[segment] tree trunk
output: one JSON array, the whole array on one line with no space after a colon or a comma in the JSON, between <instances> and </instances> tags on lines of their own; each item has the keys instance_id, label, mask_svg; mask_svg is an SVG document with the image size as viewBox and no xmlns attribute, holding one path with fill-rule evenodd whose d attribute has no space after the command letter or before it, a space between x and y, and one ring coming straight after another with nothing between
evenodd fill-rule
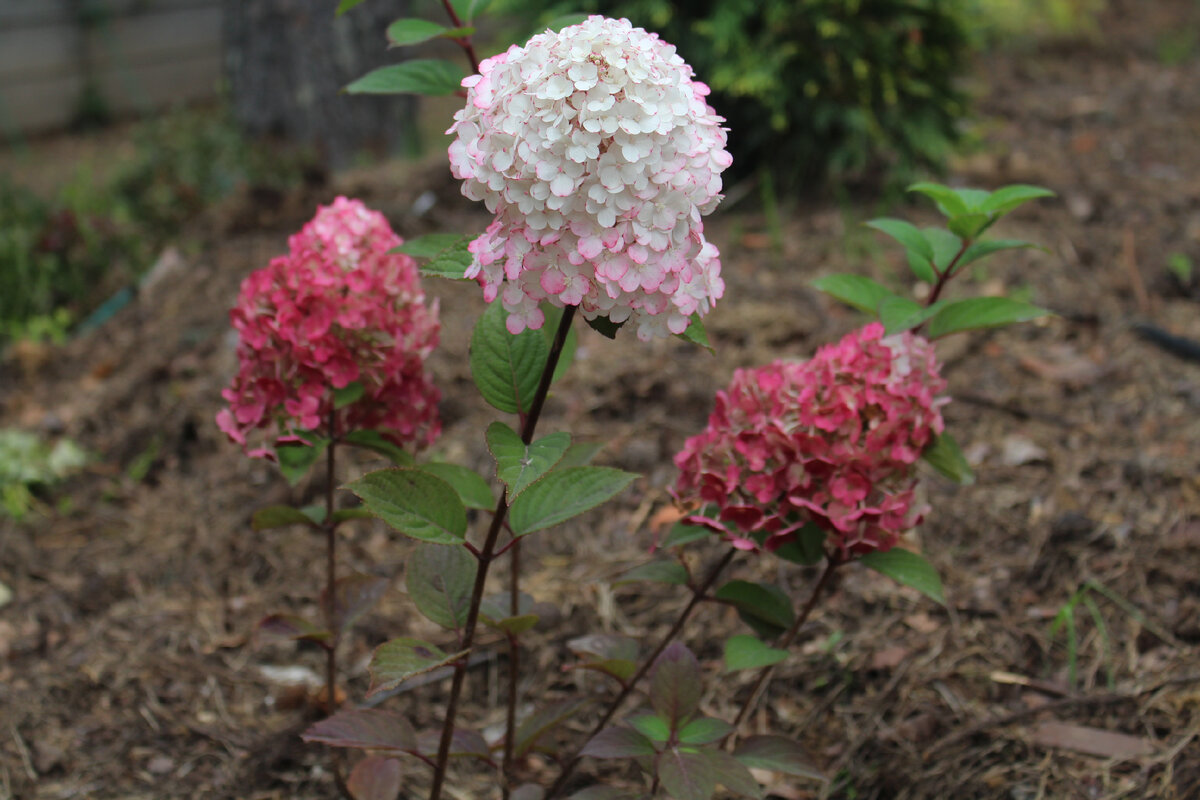
<instances>
[{"instance_id":1,"label":"tree trunk","mask_svg":"<svg viewBox=\"0 0 1200 800\"><path fill-rule=\"evenodd\" d=\"M413 97L348 95L340 92L345 85L375 68L399 59L387 51L385 32L388 23L405 15L409 0L370 0L335 18L336 0L223 0L224 63L234 115L249 134L274 136L312 147L329 167L344 167L365 151L378 155L397 152L408 142L414 110Z\"/></svg>"}]
</instances>

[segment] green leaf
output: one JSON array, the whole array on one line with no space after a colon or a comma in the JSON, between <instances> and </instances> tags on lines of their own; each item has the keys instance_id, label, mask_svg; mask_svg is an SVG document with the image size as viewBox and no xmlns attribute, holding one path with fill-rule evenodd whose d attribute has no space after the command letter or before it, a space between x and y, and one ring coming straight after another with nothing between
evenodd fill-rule
<instances>
[{"instance_id":1,"label":"green leaf","mask_svg":"<svg viewBox=\"0 0 1200 800\"><path fill-rule=\"evenodd\" d=\"M544 337L539 331L528 329L517 335L510 334L505 326L507 313L498 301L489 306L476 325L470 345L469 362L473 378L483 397L492 406L502 411L523 414L529 411L549 354L549 349Z\"/></svg>"},{"instance_id":2,"label":"green leaf","mask_svg":"<svg viewBox=\"0 0 1200 800\"><path fill-rule=\"evenodd\" d=\"M813 763L812 760L798 743L780 736L751 736L739 744L732 756L747 767L774 771L797 777L808 778L823 782L828 780Z\"/></svg>"},{"instance_id":3,"label":"green leaf","mask_svg":"<svg viewBox=\"0 0 1200 800\"><path fill-rule=\"evenodd\" d=\"M916 253L927 261L932 261L934 257L933 249L918 228L907 222L898 219L882 218L865 222L866 226L884 233L899 241L908 250Z\"/></svg>"},{"instance_id":4,"label":"green leaf","mask_svg":"<svg viewBox=\"0 0 1200 800\"><path fill-rule=\"evenodd\" d=\"M284 505L276 505L257 510L252 516L252 528L255 532L298 524L302 524L315 529L319 528L319 524L315 522L301 511L293 507Z\"/></svg>"},{"instance_id":5,"label":"green leaf","mask_svg":"<svg viewBox=\"0 0 1200 800\"><path fill-rule=\"evenodd\" d=\"M966 265L999 251L1017 249L1038 247L1032 243L1014 239L992 239L976 242L970 245L964 253L955 268L956 273Z\"/></svg>"},{"instance_id":6,"label":"green leaf","mask_svg":"<svg viewBox=\"0 0 1200 800\"><path fill-rule=\"evenodd\" d=\"M933 265L940 271L944 272L958 255L962 249L962 240L952 232L939 228L925 228L922 232L934 251Z\"/></svg>"},{"instance_id":7,"label":"green leaf","mask_svg":"<svg viewBox=\"0 0 1200 800\"><path fill-rule=\"evenodd\" d=\"M335 409L341 409L352 404L360 399L365 392L365 387L360 381L355 381L340 389L334 389L332 393L334 402Z\"/></svg>"},{"instance_id":8,"label":"green leaf","mask_svg":"<svg viewBox=\"0 0 1200 800\"><path fill-rule=\"evenodd\" d=\"M907 187L907 192L915 192L925 195L935 202L939 211L946 217L952 217L968 213L967 205L955 191L943 185L929 182L919 182Z\"/></svg>"},{"instance_id":9,"label":"green leaf","mask_svg":"<svg viewBox=\"0 0 1200 800\"><path fill-rule=\"evenodd\" d=\"M450 247L463 241L469 242L472 237L454 233L436 232L405 240L402 244L392 249L388 253L401 253L417 258L430 259L435 257Z\"/></svg>"},{"instance_id":10,"label":"green leaf","mask_svg":"<svg viewBox=\"0 0 1200 800\"><path fill-rule=\"evenodd\" d=\"M622 727L613 727L602 730L591 739L580 752L580 756L589 756L602 759L625 758L633 758L647 756L654 756L656 752L651 741L644 735L630 728Z\"/></svg>"},{"instance_id":11,"label":"green leaf","mask_svg":"<svg viewBox=\"0 0 1200 800\"><path fill-rule=\"evenodd\" d=\"M618 469L587 466L556 470L549 473L522 493L510 508L509 520L515 536L522 536L560 523L604 503L622 491L638 476Z\"/></svg>"},{"instance_id":12,"label":"green leaf","mask_svg":"<svg viewBox=\"0 0 1200 800\"><path fill-rule=\"evenodd\" d=\"M681 521L675 523L660 546L666 548L685 545L714 535L716 531L706 526L700 525L689 525Z\"/></svg>"},{"instance_id":13,"label":"green leaf","mask_svg":"<svg viewBox=\"0 0 1200 800\"><path fill-rule=\"evenodd\" d=\"M420 469L408 468L390 468L369 473L345 487L361 498L364 504L369 510L396 530L415 539L440 544L460 544L465 541L467 522L466 510L455 489L444 480Z\"/></svg>"},{"instance_id":14,"label":"green leaf","mask_svg":"<svg viewBox=\"0 0 1200 800\"><path fill-rule=\"evenodd\" d=\"M703 752L692 749L671 748L661 755L657 763L657 775L668 795L675 800L710 800L716 789L716 771L709 752Z\"/></svg>"},{"instance_id":15,"label":"green leaf","mask_svg":"<svg viewBox=\"0 0 1200 800\"><path fill-rule=\"evenodd\" d=\"M415 59L378 68L348 85L344 91L351 94L416 94L430 96L454 95L461 88L461 82L465 75L461 68L449 61L434 59Z\"/></svg>"},{"instance_id":16,"label":"green leaf","mask_svg":"<svg viewBox=\"0 0 1200 800\"><path fill-rule=\"evenodd\" d=\"M750 582L742 580L732 580L720 587L715 593L716 599L730 603L737 609L742 620L761 635L771 637L776 636L790 627L796 617L790 600L782 589L771 584Z\"/></svg>"},{"instance_id":17,"label":"green leaf","mask_svg":"<svg viewBox=\"0 0 1200 800\"><path fill-rule=\"evenodd\" d=\"M336 16L340 16L365 1L363 0L340 0L339 4L336 10Z\"/></svg>"},{"instance_id":18,"label":"green leaf","mask_svg":"<svg viewBox=\"0 0 1200 800\"><path fill-rule=\"evenodd\" d=\"M715 350L712 346L701 318L700 314L697 312L691 315L688 326L683 333L677 335L677 337L686 341L696 344L705 349L711 354L715 354Z\"/></svg>"},{"instance_id":19,"label":"green leaf","mask_svg":"<svg viewBox=\"0 0 1200 800\"><path fill-rule=\"evenodd\" d=\"M489 626L515 636L533 628L540 619L532 597L522 591L518 598L517 611L514 615L511 610L511 599L508 592L483 598L480 610L480 620Z\"/></svg>"},{"instance_id":20,"label":"green leaf","mask_svg":"<svg viewBox=\"0 0 1200 800\"><path fill-rule=\"evenodd\" d=\"M848 274L835 274L822 277L812 282L812 286L818 290L830 295L836 299L859 310L875 316L880 305L885 298L891 296L891 292L875 281L864 276Z\"/></svg>"},{"instance_id":21,"label":"green leaf","mask_svg":"<svg viewBox=\"0 0 1200 800\"><path fill-rule=\"evenodd\" d=\"M332 520L335 525L349 520L374 518L374 516L368 509L361 507L341 509L333 511Z\"/></svg>"},{"instance_id":22,"label":"green leaf","mask_svg":"<svg viewBox=\"0 0 1200 800\"><path fill-rule=\"evenodd\" d=\"M428 462L418 468L439 478L454 488L463 504L468 508L490 510L495 507L496 501L487 480L475 471L463 466L441 462Z\"/></svg>"},{"instance_id":23,"label":"green leaf","mask_svg":"<svg viewBox=\"0 0 1200 800\"><path fill-rule=\"evenodd\" d=\"M686 586L688 582L688 572L679 562L664 560L656 560L630 569L621 575L618 580L613 582L614 587L636 582L654 582Z\"/></svg>"},{"instance_id":24,"label":"green leaf","mask_svg":"<svg viewBox=\"0 0 1200 800\"><path fill-rule=\"evenodd\" d=\"M929 260L911 250L906 250L906 257L911 270L918 280L931 284L935 283L937 278L936 274ZM886 302L892 298L885 298L884 302Z\"/></svg>"},{"instance_id":25,"label":"green leaf","mask_svg":"<svg viewBox=\"0 0 1200 800\"><path fill-rule=\"evenodd\" d=\"M510 504L528 488L552 469L560 461L570 445L571 437L566 433L552 433L526 445L514 430L502 422L497 421L488 426L486 433L487 445L497 463L497 475L507 487L507 499Z\"/></svg>"},{"instance_id":26,"label":"green leaf","mask_svg":"<svg viewBox=\"0 0 1200 800\"><path fill-rule=\"evenodd\" d=\"M386 33L390 46L397 47L418 44L438 37L459 38L470 35L474 32L474 28L460 28L450 29L438 24L427 20L416 18L407 18L398 20L388 26Z\"/></svg>"},{"instance_id":27,"label":"green leaf","mask_svg":"<svg viewBox=\"0 0 1200 800\"><path fill-rule=\"evenodd\" d=\"M474 256L469 250L469 246L474 237L455 234L443 234L435 233L410 240L394 250L414 257L430 259L419 268L422 275L455 280L466 280L465 273L472 263Z\"/></svg>"},{"instance_id":28,"label":"green leaf","mask_svg":"<svg viewBox=\"0 0 1200 800\"><path fill-rule=\"evenodd\" d=\"M617 332L625 323L624 321L620 323L613 323L607 316L600 316L593 319L584 318L588 325L603 336L609 339L615 339Z\"/></svg>"},{"instance_id":29,"label":"green leaf","mask_svg":"<svg viewBox=\"0 0 1200 800\"><path fill-rule=\"evenodd\" d=\"M356 573L337 579L334 585L334 629L340 633L348 629L382 597L391 582L387 578ZM326 594L323 590L321 594L322 606L327 603Z\"/></svg>"},{"instance_id":30,"label":"green leaf","mask_svg":"<svg viewBox=\"0 0 1200 800\"><path fill-rule=\"evenodd\" d=\"M461 547L421 543L410 557L406 570L406 586L413 601L424 616L444 628L458 630L465 623L469 609L469 602L478 567L477 560Z\"/></svg>"},{"instance_id":31,"label":"green leaf","mask_svg":"<svg viewBox=\"0 0 1200 800\"><path fill-rule=\"evenodd\" d=\"M936 438L925 448L921 457L940 474L962 485L972 485L975 481L975 477L960 448L952 436L944 432Z\"/></svg>"},{"instance_id":32,"label":"green leaf","mask_svg":"<svg viewBox=\"0 0 1200 800\"><path fill-rule=\"evenodd\" d=\"M633 728L644 735L652 741L660 744L669 741L671 734L671 730L669 722L652 713L645 713L630 717L627 721Z\"/></svg>"},{"instance_id":33,"label":"green leaf","mask_svg":"<svg viewBox=\"0 0 1200 800\"><path fill-rule=\"evenodd\" d=\"M948 227L952 233L964 239L973 239L982 234L995 222L995 218L983 213L973 213L955 217L948 221Z\"/></svg>"},{"instance_id":34,"label":"green leaf","mask_svg":"<svg viewBox=\"0 0 1200 800\"><path fill-rule=\"evenodd\" d=\"M367 697L392 689L411 677L423 674L451 663L465 656L467 651L451 654L446 653L436 646L416 639L403 637L388 641L376 648L369 665L372 681Z\"/></svg>"},{"instance_id":35,"label":"green leaf","mask_svg":"<svg viewBox=\"0 0 1200 800\"><path fill-rule=\"evenodd\" d=\"M967 209L967 213L977 213L981 211L982 204L986 201L990 194L985 190L967 188L953 190L958 197L962 200Z\"/></svg>"},{"instance_id":36,"label":"green leaf","mask_svg":"<svg viewBox=\"0 0 1200 800\"><path fill-rule=\"evenodd\" d=\"M858 559L868 567L902 584L915 589L941 605L946 605L941 580L933 566L922 556L901 548L895 547L887 551L873 551L862 556Z\"/></svg>"},{"instance_id":37,"label":"green leaf","mask_svg":"<svg viewBox=\"0 0 1200 800\"><path fill-rule=\"evenodd\" d=\"M963 331L974 330L996 327L1037 318L1049 314L1047 310L1022 302L1002 297L976 297L945 304L929 321L928 336L932 339Z\"/></svg>"},{"instance_id":38,"label":"green leaf","mask_svg":"<svg viewBox=\"0 0 1200 800\"><path fill-rule=\"evenodd\" d=\"M298 444L290 444L280 445L275 448L280 470L290 485L296 485L307 473L310 468L321 456L330 442L326 439L312 437L306 434L301 434L311 441L310 445Z\"/></svg>"},{"instance_id":39,"label":"green leaf","mask_svg":"<svg viewBox=\"0 0 1200 800\"><path fill-rule=\"evenodd\" d=\"M687 647L677 641L667 646L655 661L651 673L649 691L650 702L658 716L667 721L671 730L675 731L697 710L702 692L701 671L697 659Z\"/></svg>"},{"instance_id":40,"label":"green leaf","mask_svg":"<svg viewBox=\"0 0 1200 800\"><path fill-rule=\"evenodd\" d=\"M582 23L588 18L588 14L578 13L573 13L560 16L552 19L544 28L557 32L562 30L563 28Z\"/></svg>"},{"instance_id":41,"label":"green leaf","mask_svg":"<svg viewBox=\"0 0 1200 800\"><path fill-rule=\"evenodd\" d=\"M334 633L323 627L315 625L304 618L297 615L283 614L273 614L260 621L257 626L259 630L267 634L287 639L312 641L324 645L334 640Z\"/></svg>"},{"instance_id":42,"label":"green leaf","mask_svg":"<svg viewBox=\"0 0 1200 800\"><path fill-rule=\"evenodd\" d=\"M371 451L384 456L399 466L411 466L414 462L412 456L406 451L383 437L378 431L370 430L356 430L341 436L340 442Z\"/></svg>"},{"instance_id":43,"label":"green leaf","mask_svg":"<svg viewBox=\"0 0 1200 800\"><path fill-rule=\"evenodd\" d=\"M353 800L397 800L402 788L402 770L400 762L395 759L372 755L357 762L346 780L346 787Z\"/></svg>"},{"instance_id":44,"label":"green leaf","mask_svg":"<svg viewBox=\"0 0 1200 800\"><path fill-rule=\"evenodd\" d=\"M681 744L700 745L711 743L722 739L732 731L732 726L722 720L706 717L702 717L690 721L680 729L678 737Z\"/></svg>"},{"instance_id":45,"label":"green leaf","mask_svg":"<svg viewBox=\"0 0 1200 800\"><path fill-rule=\"evenodd\" d=\"M779 663L785 660L789 655L788 651L769 647L754 636L744 635L737 635L730 638L725 642L724 651L725 672L731 672L748 669L757 669Z\"/></svg>"},{"instance_id":46,"label":"green leaf","mask_svg":"<svg viewBox=\"0 0 1200 800\"><path fill-rule=\"evenodd\" d=\"M609 675L623 682L629 679L637 669L638 644L633 640L625 637L603 634L593 634L574 639L568 642L568 648L578 656L595 656L596 660L584 662L578 668L595 670Z\"/></svg>"},{"instance_id":47,"label":"green leaf","mask_svg":"<svg viewBox=\"0 0 1200 800\"><path fill-rule=\"evenodd\" d=\"M1047 197L1054 197L1055 193L1045 188L1029 185L1018 184L1004 187L991 193L980 205L980 210L988 213L1002 215L1010 212L1019 206L1031 200Z\"/></svg>"},{"instance_id":48,"label":"green leaf","mask_svg":"<svg viewBox=\"0 0 1200 800\"><path fill-rule=\"evenodd\" d=\"M569 329L552 378L552 383L560 380L569 369L574 359L578 344L578 336L574 325ZM545 319L543 325L540 330L545 339L548 353L552 347L564 310L548 303L543 303L542 308Z\"/></svg>"},{"instance_id":49,"label":"green leaf","mask_svg":"<svg viewBox=\"0 0 1200 800\"><path fill-rule=\"evenodd\" d=\"M416 733L407 719L391 712L376 709L341 710L332 716L315 724L301 735L302 740L337 747L410 752L417 748Z\"/></svg>"},{"instance_id":50,"label":"green leaf","mask_svg":"<svg viewBox=\"0 0 1200 800\"><path fill-rule=\"evenodd\" d=\"M577 712L589 699L577 698L556 703L536 711L520 722L515 733L515 753L517 757L523 757L536 745L539 740Z\"/></svg>"},{"instance_id":51,"label":"green leaf","mask_svg":"<svg viewBox=\"0 0 1200 800\"><path fill-rule=\"evenodd\" d=\"M885 327L885 335L891 335L912 329L938 313L941 307L938 303L927 307L908 299L897 296L889 296L881 303L879 311L881 320Z\"/></svg>"},{"instance_id":52,"label":"green leaf","mask_svg":"<svg viewBox=\"0 0 1200 800\"><path fill-rule=\"evenodd\" d=\"M779 546L772 554L793 563L810 566L819 563L825 556L823 545L827 535L826 531L818 525L812 522L807 522L796 534L796 538Z\"/></svg>"},{"instance_id":53,"label":"green leaf","mask_svg":"<svg viewBox=\"0 0 1200 800\"><path fill-rule=\"evenodd\" d=\"M602 442L574 442L568 449L557 465L559 469L577 466L585 466L591 463L595 457L607 445Z\"/></svg>"},{"instance_id":54,"label":"green leaf","mask_svg":"<svg viewBox=\"0 0 1200 800\"><path fill-rule=\"evenodd\" d=\"M481 13L491 4L492 0L453 0L453 6L456 12L464 22L471 22L477 15Z\"/></svg>"},{"instance_id":55,"label":"green leaf","mask_svg":"<svg viewBox=\"0 0 1200 800\"><path fill-rule=\"evenodd\" d=\"M736 795L753 798L760 800L764 797L764 791L747 767L737 760L731 755L720 750L714 748L704 750L714 770L717 782Z\"/></svg>"}]
</instances>

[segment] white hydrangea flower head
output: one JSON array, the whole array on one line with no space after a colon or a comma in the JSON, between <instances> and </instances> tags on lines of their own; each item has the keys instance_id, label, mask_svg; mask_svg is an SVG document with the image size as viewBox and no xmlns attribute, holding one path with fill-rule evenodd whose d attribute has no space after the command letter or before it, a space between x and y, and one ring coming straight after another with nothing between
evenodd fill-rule
<instances>
[{"instance_id":1,"label":"white hydrangea flower head","mask_svg":"<svg viewBox=\"0 0 1200 800\"><path fill-rule=\"evenodd\" d=\"M578 306L586 318L608 317L614 323L631 322L641 340L685 331L692 314L705 315L724 292L718 249L705 239L701 216L712 211L721 198L721 172L731 163L723 121L705 101L709 91L670 44L627 21L591 16L584 23L539 35L481 63L479 73L463 80L468 100L448 132L457 135L449 149L451 168L467 198L483 201L496 219L471 245L474 260L466 275L481 282L489 303L499 298L509 313L507 328L514 333L543 326L542 300L557 306Z\"/></svg>"}]
</instances>

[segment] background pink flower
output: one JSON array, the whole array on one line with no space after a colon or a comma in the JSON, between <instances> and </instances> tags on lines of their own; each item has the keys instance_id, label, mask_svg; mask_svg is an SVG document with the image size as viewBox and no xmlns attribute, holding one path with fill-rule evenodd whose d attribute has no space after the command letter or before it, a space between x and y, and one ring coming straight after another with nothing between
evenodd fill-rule
<instances>
[{"instance_id":1,"label":"background pink flower","mask_svg":"<svg viewBox=\"0 0 1200 800\"><path fill-rule=\"evenodd\" d=\"M289 240L289 251L246 278L230 320L239 334L239 371L223 394L230 407L218 413L217 425L252 456L274 458L273 449L249 442L252 431L265 429L264 443L271 445L306 430L322 437L358 430L376 430L397 445L419 448L431 443L441 429L436 405L441 395L425 374L424 361L438 342L437 304L426 305L412 258L388 252L402 243L383 216L355 200L339 197L329 206L321 207L314 218ZM360 397L334 412L334 431L329 430L329 413L334 410L334 392L355 383L364 387Z\"/></svg>"},{"instance_id":2,"label":"background pink flower","mask_svg":"<svg viewBox=\"0 0 1200 800\"><path fill-rule=\"evenodd\" d=\"M485 203L496 219L470 246L475 259L466 276L479 279L489 303L499 299L509 312L508 329L514 333L544 324L539 303L545 299L558 306L579 306L584 316L634 324L640 339L683 332L693 314L705 315L724 292L718 250L704 238L701 216L713 210L720 199L721 173L731 163L721 119L706 102L709 87L692 80L693 72L669 44L626 21L593 16L583 23L533 37L528 43L481 62L479 74L463 79L468 98L448 132L457 135L449 150L452 173L463 182L463 195Z\"/></svg>"},{"instance_id":3,"label":"background pink flower","mask_svg":"<svg viewBox=\"0 0 1200 800\"><path fill-rule=\"evenodd\" d=\"M793 539L803 525L813 521L827 531L826 548L845 555L890 549L902 533L919 523L923 512L914 504L914 465L924 449L945 428L940 409L947 401L932 344L911 332L884 338L882 324L872 323L821 349L806 362L777 361L761 368L737 370L729 387L719 393L706 431L689 439L674 460L682 472L673 490L678 501L687 507L716 506L718 519L738 531L730 536L736 547L754 548L760 539L769 551ZM727 529L711 521L693 518L727 533Z\"/></svg>"}]
</instances>

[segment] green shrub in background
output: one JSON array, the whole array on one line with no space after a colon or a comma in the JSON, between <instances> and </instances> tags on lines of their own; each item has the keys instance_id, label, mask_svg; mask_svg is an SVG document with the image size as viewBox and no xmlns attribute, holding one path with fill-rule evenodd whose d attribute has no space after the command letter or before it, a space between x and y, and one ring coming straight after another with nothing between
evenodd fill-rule
<instances>
[{"instance_id":1,"label":"green shrub in background","mask_svg":"<svg viewBox=\"0 0 1200 800\"><path fill-rule=\"evenodd\" d=\"M964 0L966 14L971 24L971 28L981 45L1018 39L1035 39L1049 37L1071 37L1098 32L1097 17L1106 8L1106 0Z\"/></svg>"},{"instance_id":2,"label":"green shrub in background","mask_svg":"<svg viewBox=\"0 0 1200 800\"><path fill-rule=\"evenodd\" d=\"M966 99L955 83L964 67L969 41L961 0L505 0L509 13L536 16L540 26L572 10L627 18L670 41L713 89L712 104L729 121L729 147L735 158L733 179L770 168L780 189L807 190L830 178L877 178L888 169L892 178L903 181L917 167L938 167L960 134L958 123L966 113Z\"/></svg>"},{"instance_id":3,"label":"green shrub in background","mask_svg":"<svg viewBox=\"0 0 1200 800\"><path fill-rule=\"evenodd\" d=\"M31 432L14 429L0 429L0 513L19 519L29 512L35 505L34 489L57 483L87 463L87 455L76 443L64 437L52 446Z\"/></svg>"}]
</instances>

